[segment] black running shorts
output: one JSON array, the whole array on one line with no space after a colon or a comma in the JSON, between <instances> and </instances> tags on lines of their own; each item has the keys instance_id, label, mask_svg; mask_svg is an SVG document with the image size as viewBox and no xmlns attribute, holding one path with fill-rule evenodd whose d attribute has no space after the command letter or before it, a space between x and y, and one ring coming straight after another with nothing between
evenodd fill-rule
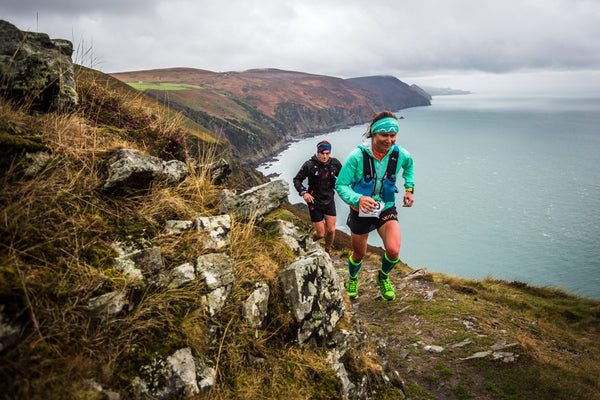
<instances>
[{"instance_id":1,"label":"black running shorts","mask_svg":"<svg viewBox=\"0 0 600 400\"><path fill-rule=\"evenodd\" d=\"M359 212L351 208L348 216L347 223L352 233L359 235L365 234L379 228L389 221L397 221L397 211L395 205L382 211L379 217L359 217Z\"/></svg>"},{"instance_id":2,"label":"black running shorts","mask_svg":"<svg viewBox=\"0 0 600 400\"><path fill-rule=\"evenodd\" d=\"M324 205L318 205L308 204L309 211L312 222L319 222L323 221L325 215L336 216L336 210L335 203L336 202L332 201L328 204Z\"/></svg>"}]
</instances>

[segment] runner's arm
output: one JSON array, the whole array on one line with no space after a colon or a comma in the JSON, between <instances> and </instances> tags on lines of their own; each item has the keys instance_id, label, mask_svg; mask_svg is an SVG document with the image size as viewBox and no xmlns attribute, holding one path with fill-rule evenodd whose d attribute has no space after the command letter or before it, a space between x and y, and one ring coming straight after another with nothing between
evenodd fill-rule
<instances>
[{"instance_id":1,"label":"runner's arm","mask_svg":"<svg viewBox=\"0 0 600 400\"><path fill-rule=\"evenodd\" d=\"M300 196L304 196L302 195L307 192L307 190L304 186L302 182L307 178L308 174L307 169L308 171L308 167L307 162L305 162L300 169L296 175L293 179L293 183L296 190Z\"/></svg>"},{"instance_id":2,"label":"runner's arm","mask_svg":"<svg viewBox=\"0 0 600 400\"><path fill-rule=\"evenodd\" d=\"M362 195L354 191L351 187L352 183L356 181L356 176L362 175L362 153L360 149L355 149L349 155L341 169L337 178L335 187L338 194L345 203L358 208L359 202Z\"/></svg>"}]
</instances>

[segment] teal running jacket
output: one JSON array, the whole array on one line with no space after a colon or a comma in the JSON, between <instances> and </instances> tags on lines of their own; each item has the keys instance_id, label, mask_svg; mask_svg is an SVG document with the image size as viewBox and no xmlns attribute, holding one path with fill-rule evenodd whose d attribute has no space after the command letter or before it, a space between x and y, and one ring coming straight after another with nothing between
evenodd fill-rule
<instances>
[{"instance_id":1,"label":"teal running jacket","mask_svg":"<svg viewBox=\"0 0 600 400\"><path fill-rule=\"evenodd\" d=\"M375 191L374 200L378 201L382 201L380 194L381 187L383 183L382 178L385 173L390 155L393 149L393 146L380 163L373 155L371 145L372 141L368 140L360 145L351 152L344 163L336 181L335 189L342 200L346 203L357 208L359 199L363 196L353 190L352 186L363 178L363 155L361 149L365 149L373 158L376 174ZM396 169L396 176L400 177L400 170L402 170L402 177L404 180L404 188L414 188L414 169L413 160L408 151L397 145L399 149L399 157ZM384 210L395 205L395 201L385 203ZM399 177L397 181L399 184Z\"/></svg>"}]
</instances>

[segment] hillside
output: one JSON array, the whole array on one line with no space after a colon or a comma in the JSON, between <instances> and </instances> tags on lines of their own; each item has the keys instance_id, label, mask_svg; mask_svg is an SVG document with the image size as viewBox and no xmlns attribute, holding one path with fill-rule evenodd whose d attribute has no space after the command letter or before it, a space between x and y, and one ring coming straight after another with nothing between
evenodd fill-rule
<instances>
[{"instance_id":1,"label":"hillside","mask_svg":"<svg viewBox=\"0 0 600 400\"><path fill-rule=\"evenodd\" d=\"M430 105L429 101L423 94L393 77L375 77L348 79L273 69L260 69L237 72L218 73L188 68L168 69L114 73L110 75L134 86L203 125L222 132L232 145L235 154L244 156L244 160L251 162L274 154L289 140L295 137L327 131L368 121L373 113L383 109L397 110L409 107Z\"/></svg>"},{"instance_id":2,"label":"hillside","mask_svg":"<svg viewBox=\"0 0 600 400\"><path fill-rule=\"evenodd\" d=\"M306 215L286 203L261 221L234 220L227 252L235 264L235 280L230 298L219 315L207 315L199 299L206 295L207 286L198 281L173 290L156 286L141 288L116 269L114 243L135 248L161 247L166 271L206 253L196 232L174 238L164 234L164 222L217 214L219 190L206 173L193 174L175 186L158 182L147 189L117 197L99 188L106 177L106 161L118 147L145 148L145 131L98 119L100 108L90 115L85 101L76 114L34 114L1 100L2 134L21 135L35 132L51 155L50 162L33 176L22 173L29 162L17 148L5 155L13 161L2 166L2 232L0 295L4 336L0 362L0 388L5 399L116 398L131 398L134 378L151 364L185 345L194 354L217 362L215 386L191 398L232 399L278 398L301 399L342 399L342 386L327 360L328 353L317 340L300 346L293 339L297 328L284 299L278 273L296 257L269 226L280 218L291 222L308 235L311 225ZM600 303L552 289L535 288L516 282L463 280L400 265L391 276L399 297L393 302L380 301L373 279L382 249L370 248L361 276L360 297L353 303L344 295L346 314L337 327L338 334L364 335L364 344L351 345L343 359L350 380L357 383L366 399L598 399L600 366ZM121 99L121 110L132 116L141 105L145 113L164 115L152 103L112 81L89 79L96 75L82 69L77 76L78 90L83 99L94 93L103 95L101 104L114 104L109 100ZM236 303L254 291L256 282L266 282L271 291L266 328L250 330ZM125 293L130 308L116 318L98 318L89 308L92 300L117 290ZM341 278L345 280L349 237L338 231L331 259ZM168 113L163 126L181 127L185 120ZM213 151L198 152L213 158L222 155Z\"/></svg>"},{"instance_id":3,"label":"hillside","mask_svg":"<svg viewBox=\"0 0 600 400\"><path fill-rule=\"evenodd\" d=\"M383 249L369 246L360 277L360 297L353 302L343 293L350 237L338 231L331 258L310 237L312 225L300 206L289 205L285 181L264 182L259 175L237 165L229 147L214 133L128 86L95 70L75 67L73 79L78 102L71 107L40 111L30 99L0 95L0 391L6 400L37 399L214 399L455 399L592 400L600 398L600 302L578 297L557 289L531 287L519 282L464 280L399 264L390 276L397 293L396 301L382 302L373 281ZM338 308L321 308L323 300ZM231 168L224 174L221 159Z\"/></svg>"}]
</instances>

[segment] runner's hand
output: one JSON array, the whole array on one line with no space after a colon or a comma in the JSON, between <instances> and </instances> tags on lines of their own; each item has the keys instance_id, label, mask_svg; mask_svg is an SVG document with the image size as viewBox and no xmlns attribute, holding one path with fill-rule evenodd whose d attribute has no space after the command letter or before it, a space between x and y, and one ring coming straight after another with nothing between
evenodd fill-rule
<instances>
[{"instance_id":1,"label":"runner's hand","mask_svg":"<svg viewBox=\"0 0 600 400\"><path fill-rule=\"evenodd\" d=\"M308 203L312 203L314 202L314 198L311 194L307 193L306 192L303 196L303 199Z\"/></svg>"},{"instance_id":2,"label":"runner's hand","mask_svg":"<svg viewBox=\"0 0 600 400\"><path fill-rule=\"evenodd\" d=\"M413 195L411 192L405 192L405 194L403 200L403 207L410 207L412 206L414 202Z\"/></svg>"},{"instance_id":3,"label":"runner's hand","mask_svg":"<svg viewBox=\"0 0 600 400\"><path fill-rule=\"evenodd\" d=\"M375 200L368 196L362 196L359 200L358 205L361 210L365 213L368 213L378 208L378 204Z\"/></svg>"}]
</instances>

